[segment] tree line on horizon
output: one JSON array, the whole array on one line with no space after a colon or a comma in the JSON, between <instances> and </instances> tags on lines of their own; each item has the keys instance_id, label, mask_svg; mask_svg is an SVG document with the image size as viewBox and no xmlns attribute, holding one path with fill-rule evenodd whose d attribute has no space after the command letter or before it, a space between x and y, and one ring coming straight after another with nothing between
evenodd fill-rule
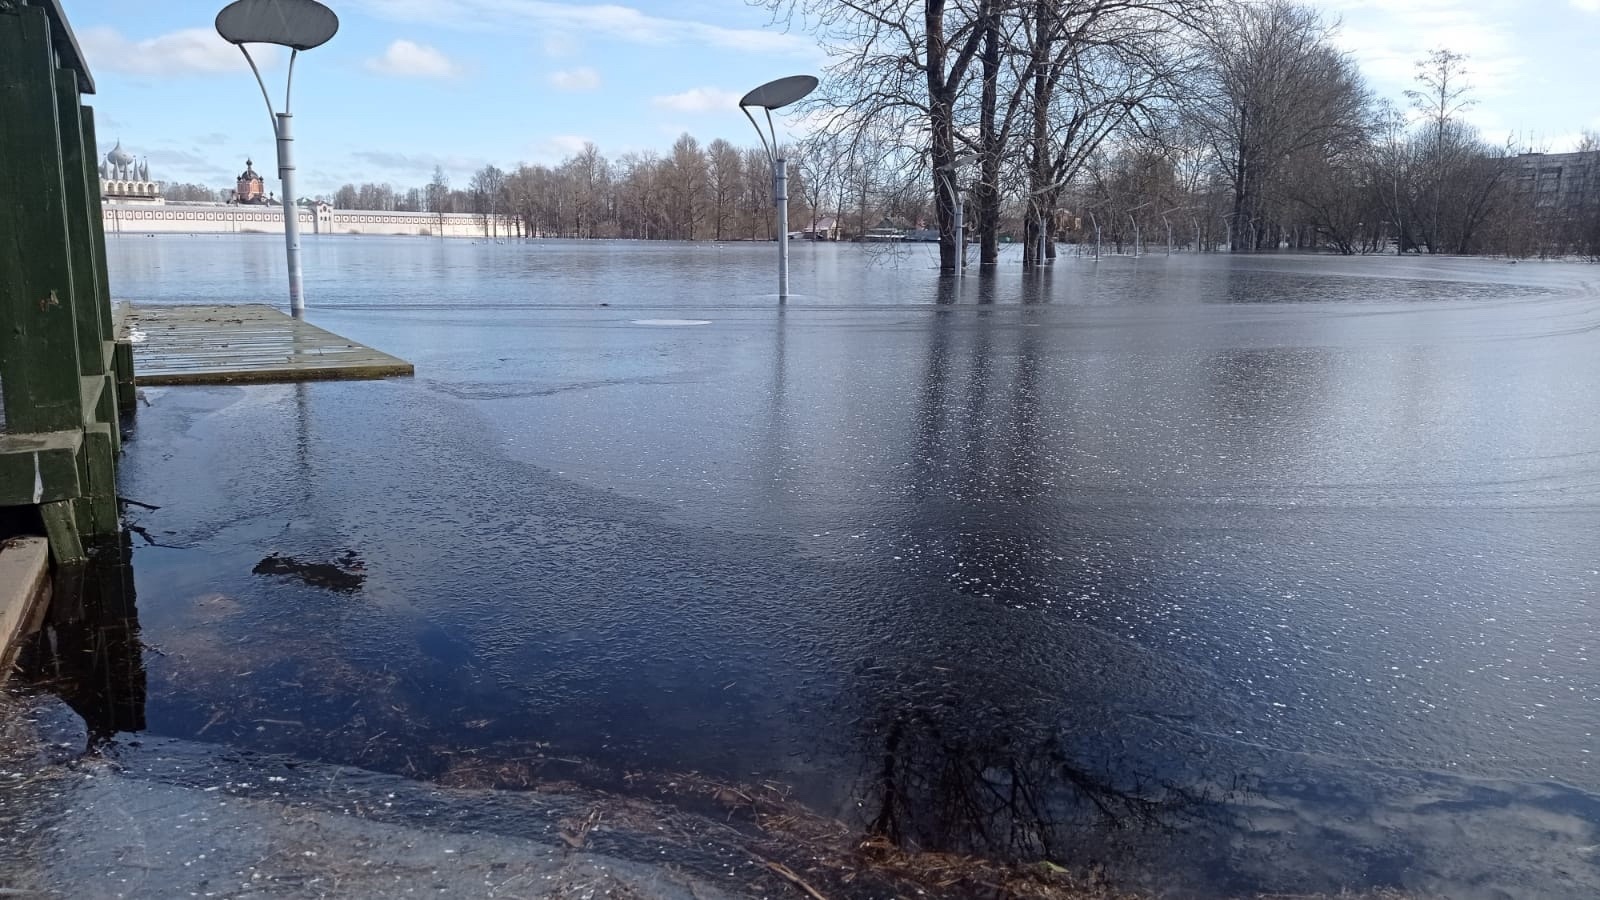
<instances>
[{"instance_id":1,"label":"tree line on horizon","mask_svg":"<svg viewBox=\"0 0 1600 900\"><path fill-rule=\"evenodd\" d=\"M943 267L954 267L953 189L959 189L980 268L997 265L1002 240L1024 239L1024 265L1054 254L1056 241L1093 241L1118 251L1143 243L1211 250L1325 249L1348 254L1373 252L1600 256L1600 152L1587 156L1588 178L1559 180L1514 146L1490 144L1464 117L1474 104L1468 58L1441 47L1420 60L1403 105L1374 96L1351 57L1335 46L1336 26L1310 6L1283 0L761 0L781 22L813 32L829 55L819 90L799 106L812 134L787 149L791 232L833 221L842 237L859 236L881 222L938 228ZM427 185L347 184L325 199L337 208L472 213L483 217L484 227L523 235L698 240L773 238L770 166L764 151L683 134L667 153L631 152L610 160L592 143L557 165L484 166L459 188L438 168ZM1600 151L1600 136L1585 132L1579 151Z\"/></svg>"},{"instance_id":2,"label":"tree line on horizon","mask_svg":"<svg viewBox=\"0 0 1600 900\"><path fill-rule=\"evenodd\" d=\"M771 168L764 148L740 148L721 138L704 145L685 132L664 157L652 151L630 152L609 160L592 141L555 166L522 163L509 170L488 164L473 173L465 187L456 187L441 166L426 185L400 189L386 183L345 184L331 194L305 198L301 202L325 201L337 209L472 214L481 216L486 236L508 227L513 235L582 238L623 238L677 240L772 240L775 236ZM811 227L814 216L804 176L790 164L790 230ZM196 185L166 185L163 195L172 200L223 201L229 194Z\"/></svg>"},{"instance_id":3,"label":"tree line on horizon","mask_svg":"<svg viewBox=\"0 0 1600 900\"><path fill-rule=\"evenodd\" d=\"M1307 4L1279 0L762 0L780 22L816 33L830 59L818 90L799 109L822 126L811 140L814 190L825 197L861 194L874 184L931 205L941 236L941 265L949 270L955 254L951 186L964 188L965 221L976 231L980 267L996 266L1001 236L1022 232L1025 266L1062 239L1129 245L1141 238L1188 247L1249 252L1287 247L1359 252L1600 254L1600 154L1588 154L1563 181L1512 146L1493 146L1465 119L1474 102L1466 57L1441 47L1420 60L1403 106L1375 97L1351 56L1336 46L1337 26ZM1600 138L1588 133L1579 150L1600 150Z\"/></svg>"}]
</instances>

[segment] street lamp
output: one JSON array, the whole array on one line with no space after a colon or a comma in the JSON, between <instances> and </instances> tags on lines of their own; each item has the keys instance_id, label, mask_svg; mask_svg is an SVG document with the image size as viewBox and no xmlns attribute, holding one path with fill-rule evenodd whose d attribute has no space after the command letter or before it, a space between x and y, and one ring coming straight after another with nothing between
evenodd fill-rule
<instances>
[{"instance_id":1,"label":"street lamp","mask_svg":"<svg viewBox=\"0 0 1600 900\"><path fill-rule=\"evenodd\" d=\"M795 75L774 80L751 90L739 102L740 109L749 119L761 139L772 166L773 199L776 207L779 256L779 301L785 301L788 295L788 210L786 160L780 156L771 114L773 110L793 104L811 93L819 83L816 77L808 75ZM750 112L751 107L764 109L768 128L767 133L763 133L757 121Z\"/></svg>"},{"instance_id":2,"label":"street lamp","mask_svg":"<svg viewBox=\"0 0 1600 900\"><path fill-rule=\"evenodd\" d=\"M965 250L964 213L959 186L956 180L956 172L959 167L975 159L978 154L968 153L957 157L938 169L941 176L940 181L952 206L953 218L955 251L953 275L958 278L963 274Z\"/></svg>"},{"instance_id":3,"label":"street lamp","mask_svg":"<svg viewBox=\"0 0 1600 900\"><path fill-rule=\"evenodd\" d=\"M254 73L266 102L275 135L282 192L291 312L297 319L304 316L298 218L294 185L294 170L290 105L294 62L299 52L322 45L336 34L339 22L333 11L315 0L237 0L220 10L215 20L215 28L223 39L239 47ZM258 68L245 47L245 43L269 43L291 48L283 113L276 112Z\"/></svg>"},{"instance_id":4,"label":"street lamp","mask_svg":"<svg viewBox=\"0 0 1600 900\"><path fill-rule=\"evenodd\" d=\"M1167 255L1171 255L1173 251L1173 231L1171 223L1168 217L1170 213L1176 212L1185 211L1187 207L1179 206L1164 211L1160 214L1164 224L1167 236Z\"/></svg>"},{"instance_id":5,"label":"street lamp","mask_svg":"<svg viewBox=\"0 0 1600 900\"><path fill-rule=\"evenodd\" d=\"M1044 266L1047 246L1047 239L1045 229L1045 208L1040 199L1045 195L1068 185L1066 181L1059 181L1034 190L1030 194L1028 200L1029 205L1034 214L1038 229L1037 242L1037 255L1036 266Z\"/></svg>"},{"instance_id":6,"label":"street lamp","mask_svg":"<svg viewBox=\"0 0 1600 900\"><path fill-rule=\"evenodd\" d=\"M1087 205L1081 210L1089 214L1095 234L1095 243L1094 260L1099 261L1102 254L1102 230L1094 210L1111 202L1109 197L1095 203Z\"/></svg>"},{"instance_id":7,"label":"street lamp","mask_svg":"<svg viewBox=\"0 0 1600 900\"><path fill-rule=\"evenodd\" d=\"M1140 205L1127 210L1127 215L1133 228L1134 233L1133 252L1133 257L1138 259L1141 233L1137 220L1132 214L1151 205L1155 201L1148 201Z\"/></svg>"}]
</instances>

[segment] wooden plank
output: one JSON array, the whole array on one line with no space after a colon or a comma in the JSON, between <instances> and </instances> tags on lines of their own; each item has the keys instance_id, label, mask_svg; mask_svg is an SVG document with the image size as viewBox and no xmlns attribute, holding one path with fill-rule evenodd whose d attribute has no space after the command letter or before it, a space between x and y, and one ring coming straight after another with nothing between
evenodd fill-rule
<instances>
[{"instance_id":1,"label":"wooden plank","mask_svg":"<svg viewBox=\"0 0 1600 900\"><path fill-rule=\"evenodd\" d=\"M97 164L99 157L94 121L94 112L92 108L79 105L80 110L88 183L91 187L89 195L92 247L97 291L96 302L101 318L101 335L103 340L110 341L115 330L108 276L102 204L99 188L99 175Z\"/></svg>"},{"instance_id":2,"label":"wooden plank","mask_svg":"<svg viewBox=\"0 0 1600 900\"><path fill-rule=\"evenodd\" d=\"M68 565L84 562L87 558L80 535L76 507L79 501L65 500L41 504L40 510L50 542L50 552L58 565Z\"/></svg>"},{"instance_id":3,"label":"wooden plank","mask_svg":"<svg viewBox=\"0 0 1600 900\"><path fill-rule=\"evenodd\" d=\"M96 412L100 407L104 385L104 375L86 375L80 377L80 395L82 404L85 411L85 425L92 424L97 418Z\"/></svg>"},{"instance_id":4,"label":"wooden plank","mask_svg":"<svg viewBox=\"0 0 1600 900\"><path fill-rule=\"evenodd\" d=\"M137 406L137 396L134 375L134 357L131 344L125 341L118 341L113 345L115 349L116 397L119 414L124 416L135 414Z\"/></svg>"},{"instance_id":5,"label":"wooden plank","mask_svg":"<svg viewBox=\"0 0 1600 900\"><path fill-rule=\"evenodd\" d=\"M93 95L96 90L92 76L86 64L77 40L63 11L59 0L31 0L33 4L43 6L50 16L52 41L64 67L71 69L75 76L80 94Z\"/></svg>"},{"instance_id":6,"label":"wooden plank","mask_svg":"<svg viewBox=\"0 0 1600 900\"><path fill-rule=\"evenodd\" d=\"M115 458L117 443L117 424L101 422L88 426L84 432L82 449L78 459L81 488L81 495L76 505L80 530L85 536L107 536L115 534L120 528L120 511L117 504Z\"/></svg>"},{"instance_id":7,"label":"wooden plank","mask_svg":"<svg viewBox=\"0 0 1600 900\"><path fill-rule=\"evenodd\" d=\"M93 251L93 229L99 226L98 218L91 220L90 197L99 194L98 177L90 188L89 175L92 149L86 152L76 85L72 82L70 70L58 70L56 76L57 106L65 200L69 260L72 267L72 304L76 324L79 363L82 375L98 375L105 372L102 351L102 320L99 305L100 290ZM85 406L85 416L93 417L95 410L94 406Z\"/></svg>"},{"instance_id":8,"label":"wooden plank","mask_svg":"<svg viewBox=\"0 0 1600 900\"><path fill-rule=\"evenodd\" d=\"M72 270L68 254L67 203L63 176L56 102L54 53L44 10L32 6L0 16L0 121L6 124L0 128L0 322L0 361L6 423L11 432L46 432L78 427L82 421L76 324L74 319Z\"/></svg>"},{"instance_id":9,"label":"wooden plank","mask_svg":"<svg viewBox=\"0 0 1600 900\"><path fill-rule=\"evenodd\" d=\"M19 537L0 542L0 685L4 682L14 662L18 648L36 609L48 600L50 584L48 573L49 549L47 540L40 537Z\"/></svg>"},{"instance_id":10,"label":"wooden plank","mask_svg":"<svg viewBox=\"0 0 1600 900\"><path fill-rule=\"evenodd\" d=\"M415 374L412 364L294 318L266 305L198 306L138 306L123 314L118 337L132 336L135 359L135 382L140 385L158 385L380 378Z\"/></svg>"},{"instance_id":11,"label":"wooden plank","mask_svg":"<svg viewBox=\"0 0 1600 900\"><path fill-rule=\"evenodd\" d=\"M22 506L75 498L81 494L78 459L84 438L83 431L74 429L56 432L0 435L0 506Z\"/></svg>"}]
</instances>

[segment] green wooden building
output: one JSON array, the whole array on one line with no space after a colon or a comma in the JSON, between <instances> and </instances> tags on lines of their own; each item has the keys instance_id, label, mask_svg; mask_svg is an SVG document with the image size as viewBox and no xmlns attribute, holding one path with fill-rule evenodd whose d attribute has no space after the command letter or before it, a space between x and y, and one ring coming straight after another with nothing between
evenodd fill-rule
<instances>
[{"instance_id":1,"label":"green wooden building","mask_svg":"<svg viewBox=\"0 0 1600 900\"><path fill-rule=\"evenodd\" d=\"M0 506L12 521L33 519L46 533L58 564L83 560L85 539L114 534L120 527L116 482L120 414L131 413L134 401L131 347L115 342L101 216L94 116L82 100L95 86L58 0L0 0L0 393L4 416L0 431Z\"/></svg>"}]
</instances>

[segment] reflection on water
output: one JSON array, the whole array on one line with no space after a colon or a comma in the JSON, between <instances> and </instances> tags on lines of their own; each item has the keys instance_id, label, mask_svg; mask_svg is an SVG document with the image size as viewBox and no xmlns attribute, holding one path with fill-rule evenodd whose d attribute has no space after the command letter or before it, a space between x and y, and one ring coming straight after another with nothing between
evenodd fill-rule
<instances>
[{"instance_id":1,"label":"reflection on water","mask_svg":"<svg viewBox=\"0 0 1600 900\"><path fill-rule=\"evenodd\" d=\"M136 549L146 637L151 731L474 786L533 787L566 780L650 793L687 772L720 785L765 785L881 843L1104 867L1126 882L1190 895L1396 887L1448 895L1592 895L1599 784L1586 753L1596 727L1593 649L1600 432L1574 387L1600 380L1597 301L1585 270L1414 260L1067 259L1042 272L942 280L907 252L892 265L852 266L847 248L807 248L808 297L770 304L766 248L654 247L620 268L615 246L448 247L331 241L321 250L349 279L324 282L319 322L418 362L414 381L152 390L124 466L125 492L162 507L135 515L153 541ZM222 252L124 246L129 294L208 285L209 299L244 298ZM711 322L693 329L634 324L667 317Z\"/></svg>"},{"instance_id":2,"label":"reflection on water","mask_svg":"<svg viewBox=\"0 0 1600 900\"><path fill-rule=\"evenodd\" d=\"M1083 865L1086 849L1105 845L1104 831L1168 830L1190 821L1213 820L1225 824L1229 796L1205 782L1190 785L1132 764L1117 755L1117 730L1108 723L1084 723L1100 733L1067 733L1062 725L1050 729L998 707L955 715L947 708L894 708L869 734L878 746L866 748L863 756L876 768L866 774L860 789L866 832L904 848L968 854L1014 861L1048 860L1067 865Z\"/></svg>"},{"instance_id":3,"label":"reflection on water","mask_svg":"<svg viewBox=\"0 0 1600 900\"><path fill-rule=\"evenodd\" d=\"M88 565L58 571L43 626L19 655L18 668L21 679L54 692L84 720L88 736L87 752L92 752L114 739L119 732L142 732L146 726L146 678L128 532L123 532L115 539L93 550Z\"/></svg>"}]
</instances>

